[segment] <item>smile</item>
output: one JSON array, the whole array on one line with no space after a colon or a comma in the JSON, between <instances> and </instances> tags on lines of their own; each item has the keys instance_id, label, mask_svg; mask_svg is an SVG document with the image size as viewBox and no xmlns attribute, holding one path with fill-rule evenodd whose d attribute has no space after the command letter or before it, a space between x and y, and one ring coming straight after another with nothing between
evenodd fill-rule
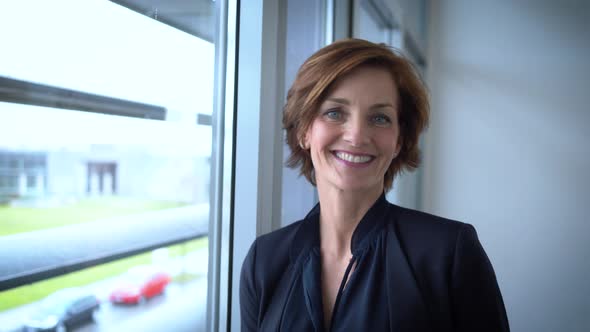
<instances>
[{"instance_id":1,"label":"smile","mask_svg":"<svg viewBox=\"0 0 590 332\"><path fill-rule=\"evenodd\" d=\"M334 152L334 154L337 158L345 161L350 163L361 164L367 163L371 161L371 160L375 158L373 156L365 155L355 155L340 151L338 151Z\"/></svg>"}]
</instances>

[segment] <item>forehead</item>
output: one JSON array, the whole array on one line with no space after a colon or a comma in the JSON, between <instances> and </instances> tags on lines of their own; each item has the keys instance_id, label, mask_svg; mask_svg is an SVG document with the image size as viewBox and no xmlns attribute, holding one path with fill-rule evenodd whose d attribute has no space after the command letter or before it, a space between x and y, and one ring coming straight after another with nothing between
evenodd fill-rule
<instances>
[{"instance_id":1,"label":"forehead","mask_svg":"<svg viewBox=\"0 0 590 332\"><path fill-rule=\"evenodd\" d=\"M397 101L398 95L398 88L391 71L381 66L369 65L364 65L356 68L338 78L327 88L322 101L332 97L341 97L345 98L349 97L354 99L358 98L365 99L383 99L380 101L388 101L393 102Z\"/></svg>"}]
</instances>

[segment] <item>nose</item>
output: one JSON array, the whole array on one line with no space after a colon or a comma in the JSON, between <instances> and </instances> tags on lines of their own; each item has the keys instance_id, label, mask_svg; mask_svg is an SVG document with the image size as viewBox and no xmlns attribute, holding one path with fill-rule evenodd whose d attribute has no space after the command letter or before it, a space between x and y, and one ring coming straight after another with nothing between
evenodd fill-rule
<instances>
[{"instance_id":1,"label":"nose","mask_svg":"<svg viewBox=\"0 0 590 332\"><path fill-rule=\"evenodd\" d=\"M370 130L365 122L359 117L353 116L347 122L344 127L343 139L352 146L356 147L360 147L368 143L370 139Z\"/></svg>"}]
</instances>

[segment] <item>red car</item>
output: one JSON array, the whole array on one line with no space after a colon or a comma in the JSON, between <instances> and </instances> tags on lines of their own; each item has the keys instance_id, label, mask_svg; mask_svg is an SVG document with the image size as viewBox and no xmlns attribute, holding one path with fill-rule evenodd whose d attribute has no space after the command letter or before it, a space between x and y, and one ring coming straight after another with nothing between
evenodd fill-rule
<instances>
[{"instance_id":1,"label":"red car","mask_svg":"<svg viewBox=\"0 0 590 332\"><path fill-rule=\"evenodd\" d=\"M171 279L170 275L165 272L153 269L145 266L131 268L125 276L123 281L111 292L109 298L112 303L123 304L137 304L142 303L146 300L155 296L163 293L167 285L170 283Z\"/></svg>"}]
</instances>

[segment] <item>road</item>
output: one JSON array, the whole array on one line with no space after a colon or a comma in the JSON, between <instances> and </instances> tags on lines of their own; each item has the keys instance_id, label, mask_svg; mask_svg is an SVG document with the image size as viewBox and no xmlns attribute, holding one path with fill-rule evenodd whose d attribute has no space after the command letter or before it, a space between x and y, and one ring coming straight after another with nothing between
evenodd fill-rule
<instances>
[{"instance_id":1,"label":"road","mask_svg":"<svg viewBox=\"0 0 590 332\"><path fill-rule=\"evenodd\" d=\"M145 248L180 239L193 235L207 234L209 219L209 208L206 204L146 212L125 216L114 217L85 223L9 235L1 237L0 246L0 286L12 288L12 283L16 279L36 273L63 268L75 267L86 261L125 253L140 248Z\"/></svg>"},{"instance_id":2,"label":"road","mask_svg":"<svg viewBox=\"0 0 590 332\"><path fill-rule=\"evenodd\" d=\"M166 270L175 275L183 271L202 276L183 283L173 282L167 286L165 293L148 300L140 305L114 305L108 302L108 292L117 283L118 277L105 280L86 286L87 291L98 296L101 300L101 308L96 312L94 321L74 329L68 332L102 332L145 331L196 332L205 330L206 318L207 288L207 249L190 253L183 259L170 259L165 262ZM19 308L0 313L0 332L11 332L22 331L21 327L28 317L36 308L36 302Z\"/></svg>"},{"instance_id":3,"label":"road","mask_svg":"<svg viewBox=\"0 0 590 332\"><path fill-rule=\"evenodd\" d=\"M136 306L117 306L109 304L102 306L95 318L95 323L86 325L74 330L76 332L121 332L136 331L149 332L153 331L192 332L205 331L206 323L207 283L205 278L200 279L182 285L174 284L169 285L165 294L151 299L142 305Z\"/></svg>"}]
</instances>

